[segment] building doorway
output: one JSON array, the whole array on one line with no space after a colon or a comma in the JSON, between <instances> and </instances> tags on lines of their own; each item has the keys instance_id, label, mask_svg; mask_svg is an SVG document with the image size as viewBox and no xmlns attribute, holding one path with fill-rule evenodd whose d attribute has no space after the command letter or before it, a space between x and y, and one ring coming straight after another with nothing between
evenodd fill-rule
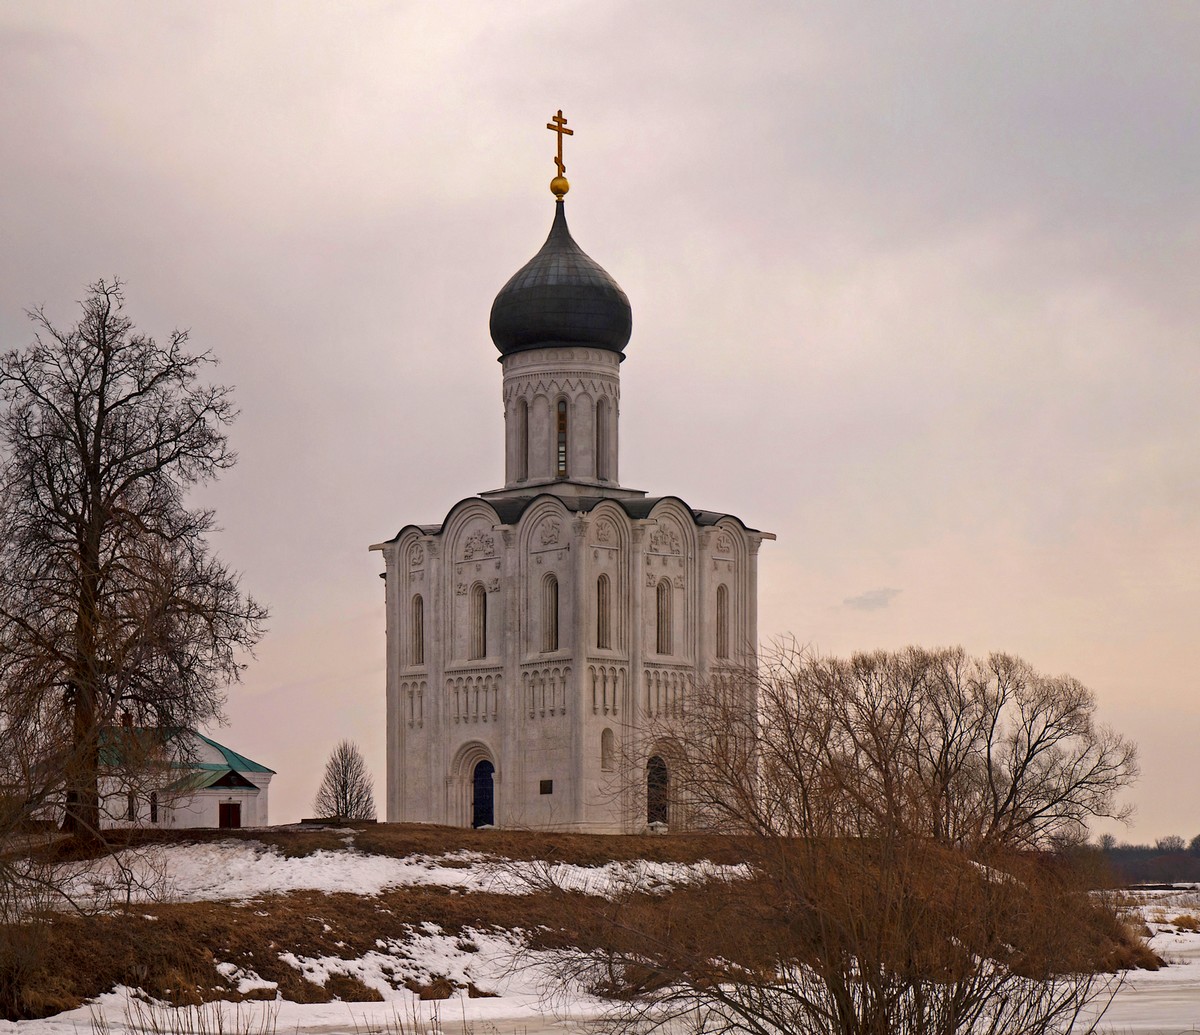
<instances>
[{"instance_id":1,"label":"building doorway","mask_svg":"<svg viewBox=\"0 0 1200 1035\"><path fill-rule=\"evenodd\" d=\"M219 828L226 829L241 828L241 803L219 803Z\"/></svg>"},{"instance_id":2,"label":"building doorway","mask_svg":"<svg viewBox=\"0 0 1200 1035\"><path fill-rule=\"evenodd\" d=\"M653 755L649 760L647 766L647 824L661 823L668 824L670 782L669 771L665 761L660 755Z\"/></svg>"},{"instance_id":3,"label":"building doorway","mask_svg":"<svg viewBox=\"0 0 1200 1035\"><path fill-rule=\"evenodd\" d=\"M491 762L485 759L477 763L473 770L472 789L472 827L494 826L494 784L493 780L495 768Z\"/></svg>"}]
</instances>

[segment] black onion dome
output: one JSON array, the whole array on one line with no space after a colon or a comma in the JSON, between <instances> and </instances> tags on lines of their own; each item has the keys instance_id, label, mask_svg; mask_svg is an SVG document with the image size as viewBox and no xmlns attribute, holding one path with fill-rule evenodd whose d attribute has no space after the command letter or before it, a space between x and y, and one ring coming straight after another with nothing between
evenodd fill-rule
<instances>
[{"instance_id":1,"label":"black onion dome","mask_svg":"<svg viewBox=\"0 0 1200 1035\"><path fill-rule=\"evenodd\" d=\"M491 306L490 333L502 356L534 348L582 346L600 347L621 354L631 335L631 308L627 297L614 279L576 244L568 230L563 202L558 201L551 231L541 250L504 285Z\"/></svg>"}]
</instances>

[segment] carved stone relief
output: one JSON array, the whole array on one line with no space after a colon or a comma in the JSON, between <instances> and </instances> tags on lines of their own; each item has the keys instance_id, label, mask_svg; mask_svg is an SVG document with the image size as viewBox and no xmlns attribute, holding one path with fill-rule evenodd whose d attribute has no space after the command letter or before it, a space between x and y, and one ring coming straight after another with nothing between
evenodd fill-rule
<instances>
[{"instance_id":1,"label":"carved stone relief","mask_svg":"<svg viewBox=\"0 0 1200 1035\"><path fill-rule=\"evenodd\" d=\"M650 534L650 548L663 553L680 554L680 539L675 531L665 528L658 528Z\"/></svg>"},{"instance_id":2,"label":"carved stone relief","mask_svg":"<svg viewBox=\"0 0 1200 1035\"><path fill-rule=\"evenodd\" d=\"M540 541L543 546L553 545L559 543L561 534L561 523L556 519L551 519L543 523L540 532Z\"/></svg>"},{"instance_id":3,"label":"carved stone relief","mask_svg":"<svg viewBox=\"0 0 1200 1035\"><path fill-rule=\"evenodd\" d=\"M472 535L466 541L464 549L464 557L468 560L478 557L491 557L494 553L494 539L492 535L480 532Z\"/></svg>"}]
</instances>

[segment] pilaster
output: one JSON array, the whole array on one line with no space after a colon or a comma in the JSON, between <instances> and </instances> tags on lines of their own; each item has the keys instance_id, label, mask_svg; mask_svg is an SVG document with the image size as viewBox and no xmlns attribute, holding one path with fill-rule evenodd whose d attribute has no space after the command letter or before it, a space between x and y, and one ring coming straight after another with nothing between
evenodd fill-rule
<instances>
[{"instance_id":1,"label":"pilaster","mask_svg":"<svg viewBox=\"0 0 1200 1035\"><path fill-rule=\"evenodd\" d=\"M572 645L574 682L570 718L573 779L572 810L575 824L583 825L585 821L585 786L586 758L590 745L585 734L585 727L590 711L585 705L585 689L590 638L587 620L591 595L587 558L587 538L591 519L578 514L570 523L573 549L572 580L574 584Z\"/></svg>"}]
</instances>

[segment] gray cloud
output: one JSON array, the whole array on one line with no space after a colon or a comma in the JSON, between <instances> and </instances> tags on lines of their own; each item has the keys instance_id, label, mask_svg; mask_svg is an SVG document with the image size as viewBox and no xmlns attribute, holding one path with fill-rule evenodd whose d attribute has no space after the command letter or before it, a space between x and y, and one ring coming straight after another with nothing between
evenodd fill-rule
<instances>
[{"instance_id":1,"label":"gray cloud","mask_svg":"<svg viewBox=\"0 0 1200 1035\"><path fill-rule=\"evenodd\" d=\"M901 593L901 589L891 588L877 588L843 600L843 606L856 610L867 611L875 611L887 608L894 599Z\"/></svg>"}]
</instances>

